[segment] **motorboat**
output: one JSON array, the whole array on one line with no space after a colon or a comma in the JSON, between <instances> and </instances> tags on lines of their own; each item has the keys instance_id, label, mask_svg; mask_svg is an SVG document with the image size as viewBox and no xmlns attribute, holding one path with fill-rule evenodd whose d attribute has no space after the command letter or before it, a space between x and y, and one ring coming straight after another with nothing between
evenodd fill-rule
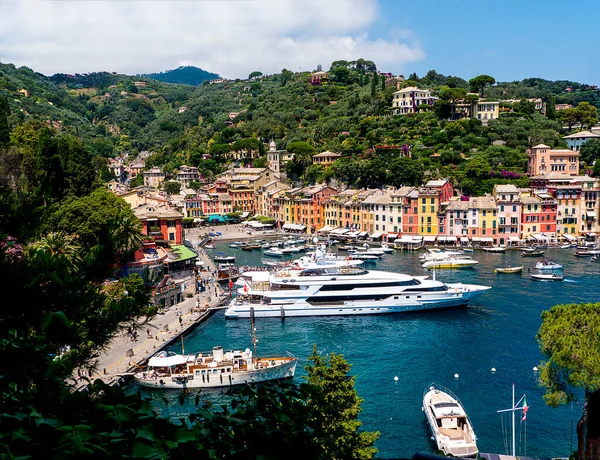
<instances>
[{"instance_id":1,"label":"motorboat","mask_svg":"<svg viewBox=\"0 0 600 460\"><path fill-rule=\"evenodd\" d=\"M563 265L556 263L549 259L545 259L535 264L535 268L539 270L561 270L563 269Z\"/></svg>"},{"instance_id":2,"label":"motorboat","mask_svg":"<svg viewBox=\"0 0 600 460\"><path fill-rule=\"evenodd\" d=\"M562 245L561 244L560 249L567 249L571 248L571 244L564 244L566 245Z\"/></svg>"},{"instance_id":3,"label":"motorboat","mask_svg":"<svg viewBox=\"0 0 600 460\"><path fill-rule=\"evenodd\" d=\"M261 245L262 250L263 249L269 249L271 246L271 244L267 242L263 243Z\"/></svg>"},{"instance_id":4,"label":"motorboat","mask_svg":"<svg viewBox=\"0 0 600 460\"><path fill-rule=\"evenodd\" d=\"M285 356L263 357L254 356L250 349L224 352L223 347L217 345L210 353L184 354L177 354L173 352L162 351L151 357L146 366L133 375L135 379L141 386L162 389L201 388L212 388L225 387L290 378L294 376L298 359L292 355Z\"/></svg>"},{"instance_id":5,"label":"motorboat","mask_svg":"<svg viewBox=\"0 0 600 460\"><path fill-rule=\"evenodd\" d=\"M351 260L373 261L376 261L380 259L380 256L375 254L371 254L367 252L356 252L349 255L348 258Z\"/></svg>"},{"instance_id":6,"label":"motorboat","mask_svg":"<svg viewBox=\"0 0 600 460\"><path fill-rule=\"evenodd\" d=\"M265 253L262 253L266 256L273 257L282 257L286 254L280 248L273 248L273 247L263 252Z\"/></svg>"},{"instance_id":7,"label":"motorboat","mask_svg":"<svg viewBox=\"0 0 600 460\"><path fill-rule=\"evenodd\" d=\"M471 248L463 248L463 251L466 253L472 253L475 251Z\"/></svg>"},{"instance_id":8,"label":"motorboat","mask_svg":"<svg viewBox=\"0 0 600 460\"><path fill-rule=\"evenodd\" d=\"M457 258L462 258L471 259L471 257L460 250L445 250L434 248L430 248L426 253L419 255L419 259L423 261L438 260L442 260L450 257Z\"/></svg>"},{"instance_id":9,"label":"motorboat","mask_svg":"<svg viewBox=\"0 0 600 460\"><path fill-rule=\"evenodd\" d=\"M315 316L385 314L462 306L466 305L492 287L471 284L449 283L404 274L382 271L368 270L360 265L365 261L336 257L318 248L313 255L300 257L288 266L272 273L263 272L259 275L244 278L244 291L238 290L225 312L225 317L230 319L258 317Z\"/></svg>"},{"instance_id":10,"label":"motorboat","mask_svg":"<svg viewBox=\"0 0 600 460\"><path fill-rule=\"evenodd\" d=\"M506 252L506 247L498 246L492 246L490 247L482 247L482 250L486 252L495 253L502 253Z\"/></svg>"},{"instance_id":11,"label":"motorboat","mask_svg":"<svg viewBox=\"0 0 600 460\"><path fill-rule=\"evenodd\" d=\"M204 247L206 249L214 249L215 247L214 245L209 243L210 244L205 244Z\"/></svg>"},{"instance_id":12,"label":"motorboat","mask_svg":"<svg viewBox=\"0 0 600 460\"><path fill-rule=\"evenodd\" d=\"M574 254L578 257L587 257L596 255L600 255L600 249L589 249L585 250L577 250Z\"/></svg>"},{"instance_id":13,"label":"motorboat","mask_svg":"<svg viewBox=\"0 0 600 460\"><path fill-rule=\"evenodd\" d=\"M301 252L301 248L297 246L289 246L282 249L283 254L288 254L297 253Z\"/></svg>"},{"instance_id":14,"label":"motorboat","mask_svg":"<svg viewBox=\"0 0 600 460\"><path fill-rule=\"evenodd\" d=\"M392 253L394 252L394 248L389 246L385 243L382 243L381 246L381 250L385 253Z\"/></svg>"},{"instance_id":15,"label":"motorboat","mask_svg":"<svg viewBox=\"0 0 600 460\"><path fill-rule=\"evenodd\" d=\"M241 247L244 244L241 242L233 242L229 244L228 247L236 249Z\"/></svg>"},{"instance_id":16,"label":"motorboat","mask_svg":"<svg viewBox=\"0 0 600 460\"><path fill-rule=\"evenodd\" d=\"M252 251L253 249L253 247L249 244L246 243L246 244L241 245L240 248L245 251Z\"/></svg>"},{"instance_id":17,"label":"motorboat","mask_svg":"<svg viewBox=\"0 0 600 460\"><path fill-rule=\"evenodd\" d=\"M476 458L479 452L476 443L477 439L470 420L462 404L456 395L443 386L432 383L425 391L423 397L423 411L438 449L446 455L461 458Z\"/></svg>"},{"instance_id":18,"label":"motorboat","mask_svg":"<svg viewBox=\"0 0 600 460\"><path fill-rule=\"evenodd\" d=\"M522 257L537 257L541 256L546 252L543 250L541 250L530 248L526 249L523 249L521 253Z\"/></svg>"},{"instance_id":19,"label":"motorboat","mask_svg":"<svg viewBox=\"0 0 600 460\"><path fill-rule=\"evenodd\" d=\"M562 273L558 273L548 274L538 273L540 274L532 274L530 275L532 279L538 280L555 281L563 281L563 275Z\"/></svg>"},{"instance_id":20,"label":"motorboat","mask_svg":"<svg viewBox=\"0 0 600 460\"><path fill-rule=\"evenodd\" d=\"M478 264L479 262L470 258L464 257L448 257L444 259L439 259L431 260L427 261L422 264L423 268L430 269L446 269L463 268L467 268L472 267Z\"/></svg>"},{"instance_id":21,"label":"motorboat","mask_svg":"<svg viewBox=\"0 0 600 460\"><path fill-rule=\"evenodd\" d=\"M216 262L235 262L236 258L235 256L224 254L226 253L218 253L214 256L213 260Z\"/></svg>"},{"instance_id":22,"label":"motorboat","mask_svg":"<svg viewBox=\"0 0 600 460\"><path fill-rule=\"evenodd\" d=\"M496 268L493 273L501 273L506 274L517 273L521 273L523 269L523 266L519 266L515 267Z\"/></svg>"}]
</instances>

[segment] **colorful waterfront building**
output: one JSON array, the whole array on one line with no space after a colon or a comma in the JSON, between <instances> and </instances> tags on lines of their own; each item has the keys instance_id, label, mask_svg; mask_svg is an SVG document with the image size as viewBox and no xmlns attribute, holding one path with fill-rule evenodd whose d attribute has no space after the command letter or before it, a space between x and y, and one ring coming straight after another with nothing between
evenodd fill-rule
<instances>
[{"instance_id":1,"label":"colorful waterfront building","mask_svg":"<svg viewBox=\"0 0 600 460\"><path fill-rule=\"evenodd\" d=\"M277 200L284 211L284 219L281 220L287 224L302 224L312 233L323 226L324 218L324 204L337 190L333 187L326 185L315 185L303 188L295 188L287 191L280 197Z\"/></svg>"},{"instance_id":2,"label":"colorful waterfront building","mask_svg":"<svg viewBox=\"0 0 600 460\"><path fill-rule=\"evenodd\" d=\"M551 196L546 193L542 193L535 195L524 195L531 192L522 191L522 195L521 238L537 240L541 242L547 241L556 237L556 228L557 206L556 202Z\"/></svg>"},{"instance_id":3,"label":"colorful waterfront building","mask_svg":"<svg viewBox=\"0 0 600 460\"><path fill-rule=\"evenodd\" d=\"M468 228L469 208L469 200L462 200L456 196L449 203L445 210L447 225L447 232L446 236L455 237L457 242L467 243L469 234Z\"/></svg>"},{"instance_id":4,"label":"colorful waterfront building","mask_svg":"<svg viewBox=\"0 0 600 460\"><path fill-rule=\"evenodd\" d=\"M428 236L433 235L434 237L445 232L445 216L442 210L442 206L448 204L453 195L453 188L451 184L448 180L433 180L426 183L424 187L419 188L419 205L418 209L419 225L418 231L420 235Z\"/></svg>"},{"instance_id":5,"label":"colorful waterfront building","mask_svg":"<svg viewBox=\"0 0 600 460\"><path fill-rule=\"evenodd\" d=\"M331 196L324 204L324 221L325 225L334 228L338 228L338 227L351 229L355 229L352 217L352 208L353 202L352 198L358 194L361 190L352 189L348 189Z\"/></svg>"},{"instance_id":6,"label":"colorful waterfront building","mask_svg":"<svg viewBox=\"0 0 600 460\"><path fill-rule=\"evenodd\" d=\"M494 185L493 196L495 199L498 212L498 244L503 245L519 243L520 238L522 206L521 199L521 193L519 188L512 184Z\"/></svg>"},{"instance_id":7,"label":"colorful waterfront building","mask_svg":"<svg viewBox=\"0 0 600 460\"><path fill-rule=\"evenodd\" d=\"M133 212L140 221L142 225L142 234L153 238L158 242L181 245L184 239L182 222L183 214L178 211L165 206L143 205L133 209Z\"/></svg>"},{"instance_id":8,"label":"colorful waterfront building","mask_svg":"<svg viewBox=\"0 0 600 460\"><path fill-rule=\"evenodd\" d=\"M392 192L389 190L377 190L362 201L361 208L362 219L361 226L362 231L370 232L373 237L379 237L388 232L387 217L387 210Z\"/></svg>"},{"instance_id":9,"label":"colorful waterfront building","mask_svg":"<svg viewBox=\"0 0 600 460\"><path fill-rule=\"evenodd\" d=\"M581 219L580 230L579 234L591 238L597 238L600 234L600 227L598 217L600 213L600 179L587 177L584 181L582 177L582 188L580 213Z\"/></svg>"},{"instance_id":10,"label":"colorful waterfront building","mask_svg":"<svg viewBox=\"0 0 600 460\"><path fill-rule=\"evenodd\" d=\"M497 244L498 238L498 220L496 202L493 196L482 196L478 197L470 197L469 202L468 218L470 222L468 225L470 238L472 242L490 243Z\"/></svg>"}]
</instances>

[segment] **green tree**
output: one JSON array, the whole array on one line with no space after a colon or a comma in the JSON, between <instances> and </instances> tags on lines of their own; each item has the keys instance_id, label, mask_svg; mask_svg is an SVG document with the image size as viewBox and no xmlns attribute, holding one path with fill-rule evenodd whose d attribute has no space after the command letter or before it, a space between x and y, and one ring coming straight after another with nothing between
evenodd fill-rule
<instances>
[{"instance_id":1,"label":"green tree","mask_svg":"<svg viewBox=\"0 0 600 460\"><path fill-rule=\"evenodd\" d=\"M0 148L7 146L10 140L10 128L8 122L8 115L10 115L10 108L8 102L4 96L0 96Z\"/></svg>"},{"instance_id":2,"label":"green tree","mask_svg":"<svg viewBox=\"0 0 600 460\"><path fill-rule=\"evenodd\" d=\"M469 84L474 91L479 93L481 97L483 97L485 88L492 85L496 82L494 78L488 75L483 74L469 80Z\"/></svg>"},{"instance_id":3,"label":"green tree","mask_svg":"<svg viewBox=\"0 0 600 460\"><path fill-rule=\"evenodd\" d=\"M594 106L587 102L580 102L575 109L577 121L581 124L582 127L586 127L588 129L594 126L598 123L598 109Z\"/></svg>"},{"instance_id":4,"label":"green tree","mask_svg":"<svg viewBox=\"0 0 600 460\"><path fill-rule=\"evenodd\" d=\"M591 165L600 160L600 139L593 138L586 141L580 148L580 154L581 158L587 165Z\"/></svg>"},{"instance_id":5,"label":"green tree","mask_svg":"<svg viewBox=\"0 0 600 460\"><path fill-rule=\"evenodd\" d=\"M170 196L170 195L174 195L179 193L181 189L181 185L179 182L171 180L172 181L166 181L163 186L164 189L166 193Z\"/></svg>"},{"instance_id":6,"label":"green tree","mask_svg":"<svg viewBox=\"0 0 600 460\"><path fill-rule=\"evenodd\" d=\"M387 167L387 179L388 183L397 187L413 185L414 186L421 185L424 177L424 167L422 162L408 157L397 157L388 162Z\"/></svg>"},{"instance_id":7,"label":"green tree","mask_svg":"<svg viewBox=\"0 0 600 460\"><path fill-rule=\"evenodd\" d=\"M578 455L579 460L600 458L600 303L556 305L542 313L542 324L537 335L541 352L547 360L541 364L539 377L541 385L547 389L544 398L548 405L554 407L577 400L577 389L584 391L584 399L583 414L577 425Z\"/></svg>"},{"instance_id":8,"label":"green tree","mask_svg":"<svg viewBox=\"0 0 600 460\"><path fill-rule=\"evenodd\" d=\"M293 72L284 68L281 73L281 86L285 86L289 81L291 81L294 75Z\"/></svg>"},{"instance_id":9,"label":"green tree","mask_svg":"<svg viewBox=\"0 0 600 460\"><path fill-rule=\"evenodd\" d=\"M574 108L567 108L559 112L561 120L568 125L568 130L571 131L574 124L580 121L579 112Z\"/></svg>"},{"instance_id":10,"label":"green tree","mask_svg":"<svg viewBox=\"0 0 600 460\"><path fill-rule=\"evenodd\" d=\"M250 80L255 79L262 76L263 74L262 72L258 71L254 71L249 74L249 78Z\"/></svg>"},{"instance_id":11,"label":"green tree","mask_svg":"<svg viewBox=\"0 0 600 460\"><path fill-rule=\"evenodd\" d=\"M306 367L307 373L306 379L309 385L319 390L306 402L312 415L314 427L314 437L324 453L326 459L372 459L378 450L373 445L379 436L378 432L359 431L362 424L358 418L361 411L362 398L359 397L354 387L356 377L348 375L352 367L340 354L332 353L324 358L319 354L315 345Z\"/></svg>"},{"instance_id":12,"label":"green tree","mask_svg":"<svg viewBox=\"0 0 600 460\"><path fill-rule=\"evenodd\" d=\"M192 180L189 185L191 189L195 190L195 191L199 190L202 186L202 185L199 181L195 180Z\"/></svg>"},{"instance_id":13,"label":"green tree","mask_svg":"<svg viewBox=\"0 0 600 460\"><path fill-rule=\"evenodd\" d=\"M379 74L375 73L371 82L371 97L375 97L377 92L378 84L378 75Z\"/></svg>"},{"instance_id":14,"label":"green tree","mask_svg":"<svg viewBox=\"0 0 600 460\"><path fill-rule=\"evenodd\" d=\"M134 179L130 181L130 187L136 187L144 185L144 179L142 174L138 174Z\"/></svg>"}]
</instances>

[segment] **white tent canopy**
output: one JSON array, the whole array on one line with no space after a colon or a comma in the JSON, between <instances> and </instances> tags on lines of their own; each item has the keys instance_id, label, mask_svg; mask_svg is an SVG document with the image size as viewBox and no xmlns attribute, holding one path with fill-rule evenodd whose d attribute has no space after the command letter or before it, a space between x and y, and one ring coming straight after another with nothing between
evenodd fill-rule
<instances>
[{"instance_id":1,"label":"white tent canopy","mask_svg":"<svg viewBox=\"0 0 600 460\"><path fill-rule=\"evenodd\" d=\"M457 241L457 237L455 236L438 236L438 242L444 242L442 241L451 242L455 242Z\"/></svg>"},{"instance_id":2,"label":"white tent canopy","mask_svg":"<svg viewBox=\"0 0 600 460\"><path fill-rule=\"evenodd\" d=\"M334 227L329 226L325 226L323 227L316 232L319 233L325 233L333 231L336 228Z\"/></svg>"},{"instance_id":3,"label":"white tent canopy","mask_svg":"<svg viewBox=\"0 0 600 460\"><path fill-rule=\"evenodd\" d=\"M567 233L562 234L563 237L570 241L576 241L576 238L574 236Z\"/></svg>"},{"instance_id":4,"label":"white tent canopy","mask_svg":"<svg viewBox=\"0 0 600 460\"><path fill-rule=\"evenodd\" d=\"M305 229L307 225L299 224L286 223L288 224L284 224L282 228L288 230L295 230L300 231Z\"/></svg>"},{"instance_id":5,"label":"white tent canopy","mask_svg":"<svg viewBox=\"0 0 600 460\"><path fill-rule=\"evenodd\" d=\"M513 242L517 242L519 241L519 237L515 236L510 236L509 239L509 241Z\"/></svg>"},{"instance_id":6,"label":"white tent canopy","mask_svg":"<svg viewBox=\"0 0 600 460\"><path fill-rule=\"evenodd\" d=\"M378 232L374 233L373 232L370 236L370 238L375 239L380 238L382 235L382 233Z\"/></svg>"},{"instance_id":7,"label":"white tent canopy","mask_svg":"<svg viewBox=\"0 0 600 460\"><path fill-rule=\"evenodd\" d=\"M424 236L424 241L427 242L435 242L436 238L436 236L432 236L426 235L428 236Z\"/></svg>"},{"instance_id":8,"label":"white tent canopy","mask_svg":"<svg viewBox=\"0 0 600 460\"><path fill-rule=\"evenodd\" d=\"M155 356L151 358L148 362L148 367L171 367L177 365L186 364L186 356L177 354L176 355L166 356L163 357L159 356Z\"/></svg>"}]
</instances>

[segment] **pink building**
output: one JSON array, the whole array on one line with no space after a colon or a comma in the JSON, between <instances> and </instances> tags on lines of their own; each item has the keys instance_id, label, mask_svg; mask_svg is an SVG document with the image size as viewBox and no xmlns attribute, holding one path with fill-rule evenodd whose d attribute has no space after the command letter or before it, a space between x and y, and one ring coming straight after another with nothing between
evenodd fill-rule
<instances>
[{"instance_id":1,"label":"pink building","mask_svg":"<svg viewBox=\"0 0 600 460\"><path fill-rule=\"evenodd\" d=\"M493 195L496 200L496 204L498 211L498 243L501 245L509 245L519 243L520 235L522 207L520 191L517 187L511 184L504 185L495 185Z\"/></svg>"},{"instance_id":2,"label":"pink building","mask_svg":"<svg viewBox=\"0 0 600 460\"><path fill-rule=\"evenodd\" d=\"M579 175L579 152L566 149L552 150L548 145L540 144L527 150L528 159L527 172L527 176L536 176L555 171L571 175Z\"/></svg>"}]
</instances>

